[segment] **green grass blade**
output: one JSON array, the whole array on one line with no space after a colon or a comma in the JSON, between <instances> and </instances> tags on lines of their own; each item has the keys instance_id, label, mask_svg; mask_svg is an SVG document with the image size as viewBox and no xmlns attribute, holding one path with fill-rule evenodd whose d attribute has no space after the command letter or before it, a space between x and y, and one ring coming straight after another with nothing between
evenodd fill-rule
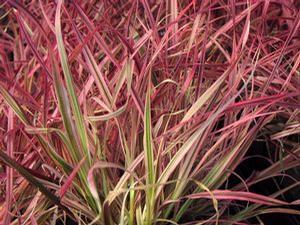
<instances>
[{"instance_id":1,"label":"green grass blade","mask_svg":"<svg viewBox=\"0 0 300 225\"><path fill-rule=\"evenodd\" d=\"M67 92L59 75L59 72L58 65L52 53L51 55L51 59L53 70L53 74L54 84L56 95L58 102L60 113L61 113L63 122L69 139L72 145L72 152L71 150L72 157L75 162L79 162L82 156L80 151L77 150L78 142L77 136L74 123L72 119L72 116L70 104L68 97Z\"/></svg>"},{"instance_id":2,"label":"green grass blade","mask_svg":"<svg viewBox=\"0 0 300 225\"><path fill-rule=\"evenodd\" d=\"M61 28L61 21L60 17L62 2L62 0L59 0L57 6L55 17L55 30L58 47L59 54L62 67L67 86L68 93L70 97L71 101L71 106L75 116L76 126L77 130L79 134L82 146L84 152L87 157L88 162L91 162L91 158L90 153L88 149L88 144L87 135L84 122L83 116L81 112L80 106L78 102L75 90L74 85L73 79L69 68L66 51L64 45Z\"/></svg>"},{"instance_id":3,"label":"green grass blade","mask_svg":"<svg viewBox=\"0 0 300 225\"><path fill-rule=\"evenodd\" d=\"M14 99L0 84L0 92L2 96L7 103L13 110L14 112L23 123L27 125L29 124L29 121L26 116L22 108L21 107Z\"/></svg>"},{"instance_id":4,"label":"green grass blade","mask_svg":"<svg viewBox=\"0 0 300 225\"><path fill-rule=\"evenodd\" d=\"M147 209L146 224L150 225L152 222L153 217L154 197L155 199L154 192L155 190L153 185L155 182L155 169L154 165L153 146L152 142L151 123L151 116L150 95L150 85L149 83L148 90L146 96L145 110L144 117L144 149L146 169L146 182L147 186L146 193L146 205Z\"/></svg>"}]
</instances>

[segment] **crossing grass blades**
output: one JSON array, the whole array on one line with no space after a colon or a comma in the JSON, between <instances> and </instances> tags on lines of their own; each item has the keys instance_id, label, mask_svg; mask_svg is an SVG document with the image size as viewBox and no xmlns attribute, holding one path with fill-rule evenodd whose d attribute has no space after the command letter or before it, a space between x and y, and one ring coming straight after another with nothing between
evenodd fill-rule
<instances>
[{"instance_id":1,"label":"crossing grass blades","mask_svg":"<svg viewBox=\"0 0 300 225\"><path fill-rule=\"evenodd\" d=\"M256 0L204 1L110 0L97 1L7 0L0 2L0 203L0 218L3 224L93 224L103 225L226 224L230 225L257 224L268 224L268 215L288 215L296 221L299 214L300 195L294 194L299 189L300 125L300 14L298 1L264 1ZM257 165L251 166L250 161Z\"/></svg>"}]
</instances>

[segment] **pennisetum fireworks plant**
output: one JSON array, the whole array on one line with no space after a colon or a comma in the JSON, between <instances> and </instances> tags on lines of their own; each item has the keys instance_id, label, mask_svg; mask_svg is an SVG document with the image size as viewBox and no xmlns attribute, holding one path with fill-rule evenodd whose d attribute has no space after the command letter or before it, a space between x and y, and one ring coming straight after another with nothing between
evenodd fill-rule
<instances>
[{"instance_id":1,"label":"pennisetum fireworks plant","mask_svg":"<svg viewBox=\"0 0 300 225\"><path fill-rule=\"evenodd\" d=\"M227 0L223 1L205 0L201 1L115 0L92 1L32 0L26 1L2 0L0 7L0 188L0 218L3 224L97 224L102 225L201 224L234 224L263 223L262 215L276 213L300 215L297 196L287 199L286 195L299 186L299 175L291 172L300 166L299 154L300 112L300 77L299 73L300 53L300 11L296 1ZM265 166L246 175L239 168L255 158ZM266 148L253 147L258 140L266 143ZM267 191L257 191L257 186L264 187Z\"/></svg>"}]
</instances>

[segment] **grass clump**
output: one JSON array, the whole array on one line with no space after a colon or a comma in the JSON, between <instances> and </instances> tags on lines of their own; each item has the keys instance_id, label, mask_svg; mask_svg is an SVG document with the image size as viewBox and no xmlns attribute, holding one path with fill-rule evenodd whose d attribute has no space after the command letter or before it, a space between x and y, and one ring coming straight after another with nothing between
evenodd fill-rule
<instances>
[{"instance_id":1,"label":"grass clump","mask_svg":"<svg viewBox=\"0 0 300 225\"><path fill-rule=\"evenodd\" d=\"M1 2L0 13L0 163L0 217L4 224L65 224L69 223L80 224L130 225L173 224L263 224L266 214L281 214L300 215L298 207L300 197L294 191L299 185L299 153L300 113L299 40L300 12L296 2L250 1L70 1L8 1ZM256 158L259 165L252 167L247 163Z\"/></svg>"}]
</instances>

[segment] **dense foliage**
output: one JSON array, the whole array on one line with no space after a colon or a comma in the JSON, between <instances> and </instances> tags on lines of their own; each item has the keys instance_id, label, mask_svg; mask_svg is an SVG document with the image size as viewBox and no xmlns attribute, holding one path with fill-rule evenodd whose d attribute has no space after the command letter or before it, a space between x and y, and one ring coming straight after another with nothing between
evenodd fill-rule
<instances>
[{"instance_id":1,"label":"dense foliage","mask_svg":"<svg viewBox=\"0 0 300 225\"><path fill-rule=\"evenodd\" d=\"M287 214L300 215L297 206L300 201L296 195L291 195L299 186L300 140L300 14L298 1L252 0L198 0L188 1L166 0L105 0L101 1L57 0L1 0L0 5L0 217L4 224L68 224L71 220L75 224L133 225L168 224L263 224L263 214ZM247 169L249 160L260 165Z\"/></svg>"}]
</instances>

